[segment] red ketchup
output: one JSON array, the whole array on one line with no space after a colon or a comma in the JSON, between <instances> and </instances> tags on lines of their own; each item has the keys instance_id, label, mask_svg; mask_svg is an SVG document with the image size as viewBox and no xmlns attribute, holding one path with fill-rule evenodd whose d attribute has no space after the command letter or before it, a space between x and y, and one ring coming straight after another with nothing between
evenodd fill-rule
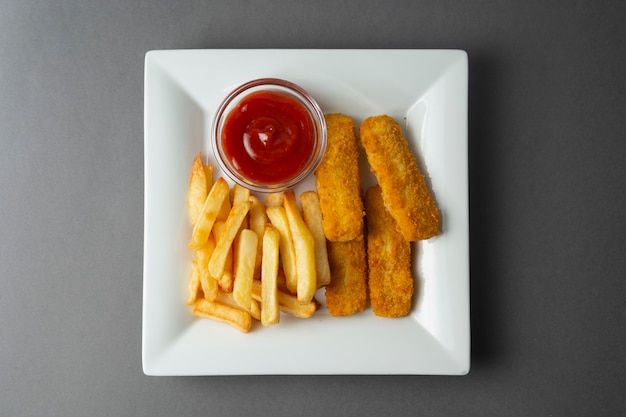
<instances>
[{"instance_id":1,"label":"red ketchup","mask_svg":"<svg viewBox=\"0 0 626 417\"><path fill-rule=\"evenodd\" d=\"M229 114L225 120L221 138L225 154L240 173L251 180L267 183L279 183L294 177L305 167L313 152L315 141L315 129L307 110L298 100L288 95L276 92L260 91L251 94L241 100Z\"/></svg>"}]
</instances>

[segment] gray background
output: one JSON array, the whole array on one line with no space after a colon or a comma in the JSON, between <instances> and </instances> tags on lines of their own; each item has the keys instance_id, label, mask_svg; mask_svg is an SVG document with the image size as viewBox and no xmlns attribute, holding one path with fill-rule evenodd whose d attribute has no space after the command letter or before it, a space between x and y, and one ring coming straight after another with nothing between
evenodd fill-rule
<instances>
[{"instance_id":1,"label":"gray background","mask_svg":"<svg viewBox=\"0 0 626 417\"><path fill-rule=\"evenodd\" d=\"M530 0L526 1L270 1L2 0L0 14L0 416L106 416L285 415L558 416L619 415L626 409L621 389L626 386L625 277L626 82L623 75L626 62L626 7L623 2ZM469 116L471 253L472 369L467 377L380 376L146 377L141 370L141 337L143 206L143 62L147 50L189 48L268 48L458 48L468 50L470 74Z\"/></svg>"}]
</instances>

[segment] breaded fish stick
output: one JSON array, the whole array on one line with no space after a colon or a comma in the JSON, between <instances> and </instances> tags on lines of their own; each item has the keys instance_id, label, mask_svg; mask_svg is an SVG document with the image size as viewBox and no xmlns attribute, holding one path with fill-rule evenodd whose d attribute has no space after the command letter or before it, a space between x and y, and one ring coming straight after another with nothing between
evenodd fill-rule
<instances>
[{"instance_id":1,"label":"breaded fish stick","mask_svg":"<svg viewBox=\"0 0 626 417\"><path fill-rule=\"evenodd\" d=\"M328 242L328 261L330 265L330 273L331 279L330 284L326 286L326 306L332 316L348 316L363 311L367 305L367 257L365 253L365 239L346 242Z\"/></svg>"},{"instance_id":2,"label":"breaded fish stick","mask_svg":"<svg viewBox=\"0 0 626 417\"><path fill-rule=\"evenodd\" d=\"M325 236L329 241L348 241L362 238L364 223L363 219L364 213L361 195L359 170L358 165L358 145L355 133L355 123L351 117L340 114L330 114L325 116L327 127L327 148L322 161L316 171L316 186L319 196Z\"/></svg>"},{"instance_id":3,"label":"breaded fish stick","mask_svg":"<svg viewBox=\"0 0 626 417\"><path fill-rule=\"evenodd\" d=\"M388 317L399 317L406 316L411 309L414 284L411 269L411 250L410 243L397 231L394 220L386 209L382 197L380 186L376 185L367 191L365 199L367 229L368 282L370 301L373 311L377 316Z\"/></svg>"},{"instance_id":4,"label":"breaded fish stick","mask_svg":"<svg viewBox=\"0 0 626 417\"><path fill-rule=\"evenodd\" d=\"M367 266L365 246L365 239L342 242L328 242L328 254L331 273L331 283L325 287L325 292L327 307L332 316L347 316L363 311L367 305Z\"/></svg>"},{"instance_id":5,"label":"breaded fish stick","mask_svg":"<svg viewBox=\"0 0 626 417\"><path fill-rule=\"evenodd\" d=\"M384 203L390 213L395 220L401 233L407 241L424 240L439 234L439 213L434 200L417 165L416 159L411 151L398 123L387 115L366 118L361 125L359 133L362 145L366 152L367 158L372 171L381 187Z\"/></svg>"}]
</instances>

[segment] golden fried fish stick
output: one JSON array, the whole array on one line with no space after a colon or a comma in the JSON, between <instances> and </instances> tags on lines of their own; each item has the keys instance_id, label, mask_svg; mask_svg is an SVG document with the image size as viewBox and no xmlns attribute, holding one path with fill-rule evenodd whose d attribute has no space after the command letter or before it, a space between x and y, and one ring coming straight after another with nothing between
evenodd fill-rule
<instances>
[{"instance_id":1,"label":"golden fried fish stick","mask_svg":"<svg viewBox=\"0 0 626 417\"><path fill-rule=\"evenodd\" d=\"M325 287L325 292L327 307L332 316L345 316L364 311L367 305L367 265L364 239L345 242L328 242L328 254L331 273L331 283Z\"/></svg>"},{"instance_id":2,"label":"golden fried fish stick","mask_svg":"<svg viewBox=\"0 0 626 417\"><path fill-rule=\"evenodd\" d=\"M384 206L380 186L376 185L368 190L365 197L366 219L368 233L367 238L368 270L368 284L371 304L373 311L377 316L386 317L399 317L406 316L411 309L414 286L411 270L411 252L410 243L397 231L394 220Z\"/></svg>"},{"instance_id":3,"label":"golden fried fish stick","mask_svg":"<svg viewBox=\"0 0 626 417\"><path fill-rule=\"evenodd\" d=\"M316 171L316 187L319 195L324 231L327 239L331 241L348 241L362 238L364 209L361 197L360 180L358 164L358 145L355 133L355 123L351 117L340 114L330 114L325 116L328 136L326 151L322 161Z\"/></svg>"},{"instance_id":4,"label":"golden fried fish stick","mask_svg":"<svg viewBox=\"0 0 626 417\"><path fill-rule=\"evenodd\" d=\"M366 118L360 126L360 138L372 171L381 187L384 203L388 210L395 220L401 233L407 241L424 240L439 234L439 213L434 200L417 165L416 159L410 149L399 125L390 117L385 115Z\"/></svg>"}]
</instances>

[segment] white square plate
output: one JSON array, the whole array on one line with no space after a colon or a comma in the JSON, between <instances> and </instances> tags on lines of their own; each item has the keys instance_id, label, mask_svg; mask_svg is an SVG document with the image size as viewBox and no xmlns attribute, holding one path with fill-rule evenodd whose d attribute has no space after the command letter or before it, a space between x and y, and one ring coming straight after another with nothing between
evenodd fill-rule
<instances>
[{"instance_id":1,"label":"white square plate","mask_svg":"<svg viewBox=\"0 0 626 417\"><path fill-rule=\"evenodd\" d=\"M151 375L319 374L467 374L470 364L467 124L468 65L466 52L457 50L182 50L147 52L145 59L145 206L142 352L144 373ZM282 315L280 324L266 329L258 325L245 335L225 324L192 317L189 307L184 303L192 255L187 246L191 231L187 217L186 196L192 159L201 150L218 169L210 149L210 127L217 106L229 90L246 81L263 77L284 78L301 85L315 97L325 113L339 112L353 116L358 126L365 117L386 113L398 120L430 183L442 215L442 235L412 246L416 295L411 315L400 319L378 318L369 310L350 317L332 318L324 306L312 318L304 320ZM363 187L373 185L374 181L364 163L362 167ZM309 178L297 191L314 188L314 178ZM325 301L321 289L316 298Z\"/></svg>"}]
</instances>

